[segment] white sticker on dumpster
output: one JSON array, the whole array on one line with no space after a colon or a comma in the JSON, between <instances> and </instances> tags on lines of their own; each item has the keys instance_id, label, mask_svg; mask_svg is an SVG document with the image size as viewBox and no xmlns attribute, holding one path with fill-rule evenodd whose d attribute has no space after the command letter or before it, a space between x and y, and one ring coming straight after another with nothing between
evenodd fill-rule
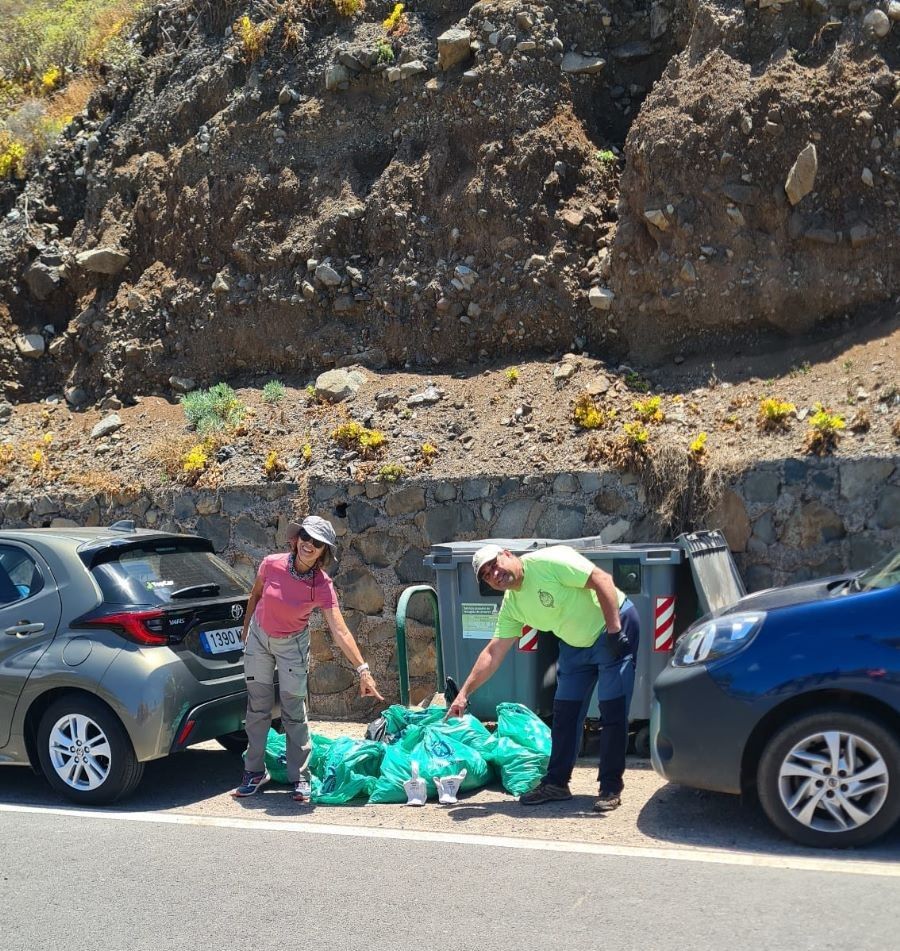
<instances>
[{"instance_id":1,"label":"white sticker on dumpster","mask_svg":"<svg viewBox=\"0 0 900 951\"><path fill-rule=\"evenodd\" d=\"M496 604L474 603L461 603L462 627L462 637L469 639L491 639L494 633L500 606Z\"/></svg>"}]
</instances>

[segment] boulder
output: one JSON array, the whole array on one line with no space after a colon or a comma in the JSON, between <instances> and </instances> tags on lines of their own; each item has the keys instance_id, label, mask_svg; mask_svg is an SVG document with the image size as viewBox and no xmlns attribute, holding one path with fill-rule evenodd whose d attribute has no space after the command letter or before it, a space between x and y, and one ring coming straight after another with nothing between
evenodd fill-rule
<instances>
[{"instance_id":1,"label":"boulder","mask_svg":"<svg viewBox=\"0 0 900 951\"><path fill-rule=\"evenodd\" d=\"M108 435L116 431L122 427L124 421L115 413L106 417L95 425L92 429L90 435L90 439L98 439Z\"/></svg>"},{"instance_id":2,"label":"boulder","mask_svg":"<svg viewBox=\"0 0 900 951\"><path fill-rule=\"evenodd\" d=\"M614 292L610 288L592 287L589 292L589 302L592 308L604 311L609 311L615 298Z\"/></svg>"},{"instance_id":3,"label":"boulder","mask_svg":"<svg viewBox=\"0 0 900 951\"><path fill-rule=\"evenodd\" d=\"M330 287L338 287L342 283L342 279L335 269L326 264L319 264L315 270L315 279L325 286Z\"/></svg>"},{"instance_id":4,"label":"boulder","mask_svg":"<svg viewBox=\"0 0 900 951\"><path fill-rule=\"evenodd\" d=\"M31 359L38 359L44 354L46 346L43 336L39 334L27 334L25 335L18 335L15 339L16 346L22 356Z\"/></svg>"},{"instance_id":5,"label":"boulder","mask_svg":"<svg viewBox=\"0 0 900 951\"><path fill-rule=\"evenodd\" d=\"M818 163L816 146L812 143L808 143L798 156L788 175L784 188L790 203L794 206L813 190L818 167Z\"/></svg>"},{"instance_id":6,"label":"boulder","mask_svg":"<svg viewBox=\"0 0 900 951\"><path fill-rule=\"evenodd\" d=\"M82 252L76 255L76 264L86 271L108 275L115 275L121 272L127 265L131 257L127 252L111 247L102 247Z\"/></svg>"},{"instance_id":7,"label":"boulder","mask_svg":"<svg viewBox=\"0 0 900 951\"><path fill-rule=\"evenodd\" d=\"M39 301L47 300L60 285L60 276L58 268L51 268L37 260L25 271L24 278L33 297Z\"/></svg>"},{"instance_id":8,"label":"boulder","mask_svg":"<svg viewBox=\"0 0 900 951\"><path fill-rule=\"evenodd\" d=\"M325 85L327 90L334 90L344 88L348 85L351 77L350 71L343 64L334 64L326 69L325 76Z\"/></svg>"},{"instance_id":9,"label":"boulder","mask_svg":"<svg viewBox=\"0 0 900 951\"><path fill-rule=\"evenodd\" d=\"M316 379L315 388L316 397L334 403L353 398L366 378L359 370L336 369L324 372Z\"/></svg>"},{"instance_id":10,"label":"boulder","mask_svg":"<svg viewBox=\"0 0 900 951\"><path fill-rule=\"evenodd\" d=\"M471 56L471 33L468 29L452 28L438 36L438 65L441 70L445 71L466 60Z\"/></svg>"},{"instance_id":11,"label":"boulder","mask_svg":"<svg viewBox=\"0 0 900 951\"><path fill-rule=\"evenodd\" d=\"M603 58L587 56L574 52L564 54L560 68L563 73L574 74L595 74L602 70L607 63Z\"/></svg>"}]
</instances>

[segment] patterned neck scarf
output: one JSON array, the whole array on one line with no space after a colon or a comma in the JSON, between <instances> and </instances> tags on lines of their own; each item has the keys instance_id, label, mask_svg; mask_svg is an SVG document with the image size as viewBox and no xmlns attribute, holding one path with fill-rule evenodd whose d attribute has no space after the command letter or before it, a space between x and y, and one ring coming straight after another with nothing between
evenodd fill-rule
<instances>
[{"instance_id":1,"label":"patterned neck scarf","mask_svg":"<svg viewBox=\"0 0 900 951\"><path fill-rule=\"evenodd\" d=\"M295 562L295 556L293 552L288 553L288 567L291 575L294 579L314 583L317 566L314 566L308 570L301 572L296 569Z\"/></svg>"}]
</instances>

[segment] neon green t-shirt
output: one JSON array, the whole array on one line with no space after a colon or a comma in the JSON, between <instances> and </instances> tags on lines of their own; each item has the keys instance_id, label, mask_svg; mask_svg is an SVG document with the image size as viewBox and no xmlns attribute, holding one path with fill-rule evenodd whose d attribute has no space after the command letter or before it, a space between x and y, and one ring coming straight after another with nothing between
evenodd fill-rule
<instances>
[{"instance_id":1,"label":"neon green t-shirt","mask_svg":"<svg viewBox=\"0 0 900 951\"><path fill-rule=\"evenodd\" d=\"M498 638L519 638L524 624L538 630L551 631L561 640L574 647L590 647L605 628L605 621L595 591L584 587L595 565L570 547L560 545L525 554L521 557L524 573L521 589L505 591L494 634ZM617 589L618 603L620 608L626 599L626 595Z\"/></svg>"}]
</instances>

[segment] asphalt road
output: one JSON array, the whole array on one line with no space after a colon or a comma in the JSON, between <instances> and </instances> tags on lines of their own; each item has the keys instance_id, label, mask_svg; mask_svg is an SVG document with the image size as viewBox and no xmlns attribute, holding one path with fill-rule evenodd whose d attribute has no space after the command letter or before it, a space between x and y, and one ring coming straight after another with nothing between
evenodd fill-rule
<instances>
[{"instance_id":1,"label":"asphalt road","mask_svg":"<svg viewBox=\"0 0 900 951\"><path fill-rule=\"evenodd\" d=\"M562 951L702 949L881 949L894 946L900 871L892 864L856 863L845 870L831 859L809 869L599 852L596 846L571 844L564 852L553 842L431 838L419 833L368 834L364 830L252 820L120 813L11 812L0 809L0 835L4 856L0 882L4 951L203 951L253 948L257 951L314 948L318 951L419 951L454 948L463 951L504 951L537 947Z\"/></svg>"},{"instance_id":2,"label":"asphalt road","mask_svg":"<svg viewBox=\"0 0 900 951\"><path fill-rule=\"evenodd\" d=\"M881 949L895 946L895 913L900 892L900 829L869 849L832 853L801 849L775 834L753 803L666 785L642 760L630 759L623 807L606 817L590 812L596 789L595 766L583 760L573 776L573 801L527 810L496 786L467 795L455 806L412 809L402 806L301 807L275 784L248 800L234 801L228 794L240 772L240 759L208 743L168 759L148 764L142 785L129 801L103 811L73 810L27 769L0 769L0 951L229 951L241 949L353 949L503 951L524 948L663 951L667 949ZM316 723L314 729L327 735L357 735L359 725Z\"/></svg>"}]
</instances>

